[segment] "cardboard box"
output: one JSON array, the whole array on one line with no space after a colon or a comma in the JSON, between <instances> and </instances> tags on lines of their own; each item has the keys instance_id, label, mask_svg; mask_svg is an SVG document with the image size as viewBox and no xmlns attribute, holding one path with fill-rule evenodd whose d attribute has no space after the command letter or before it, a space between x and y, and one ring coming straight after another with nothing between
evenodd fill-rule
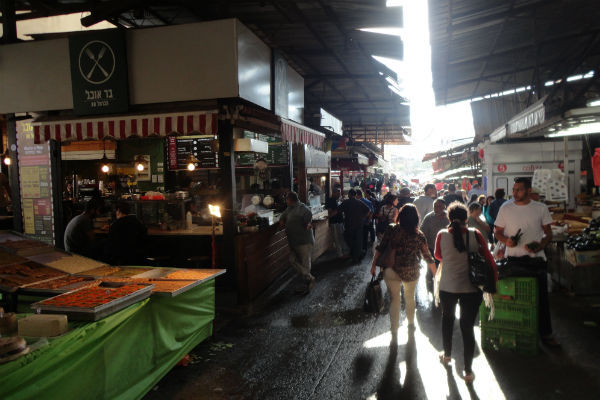
<instances>
[{"instance_id":1,"label":"cardboard box","mask_svg":"<svg viewBox=\"0 0 600 400\"><path fill-rule=\"evenodd\" d=\"M584 251L579 251L572 249L567 249L565 253L568 261L574 266L587 266L600 265L600 250Z\"/></svg>"},{"instance_id":2,"label":"cardboard box","mask_svg":"<svg viewBox=\"0 0 600 400\"><path fill-rule=\"evenodd\" d=\"M64 334L68 329L68 321L66 315L34 314L21 319L18 322L18 335L28 337L52 337Z\"/></svg>"}]
</instances>

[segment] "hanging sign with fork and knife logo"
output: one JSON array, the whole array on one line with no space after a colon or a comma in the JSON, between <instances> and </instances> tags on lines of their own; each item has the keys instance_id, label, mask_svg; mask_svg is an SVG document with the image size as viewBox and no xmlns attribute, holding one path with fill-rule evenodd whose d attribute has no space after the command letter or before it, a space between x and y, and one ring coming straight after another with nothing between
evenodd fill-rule
<instances>
[{"instance_id":1,"label":"hanging sign with fork and knife logo","mask_svg":"<svg viewBox=\"0 0 600 400\"><path fill-rule=\"evenodd\" d=\"M76 34L69 37L69 44L74 113L78 115L86 115L116 113L127 111L129 103L128 84L128 71L126 55L125 36L123 31L115 29Z\"/></svg>"}]
</instances>

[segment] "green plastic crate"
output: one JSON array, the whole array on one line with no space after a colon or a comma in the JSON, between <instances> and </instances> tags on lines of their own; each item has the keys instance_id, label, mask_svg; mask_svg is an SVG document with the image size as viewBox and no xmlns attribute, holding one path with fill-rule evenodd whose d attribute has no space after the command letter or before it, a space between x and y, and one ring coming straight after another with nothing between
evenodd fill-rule
<instances>
[{"instance_id":1,"label":"green plastic crate","mask_svg":"<svg viewBox=\"0 0 600 400\"><path fill-rule=\"evenodd\" d=\"M540 341L537 332L531 333L507 329L487 328L481 327L481 345L483 349L494 350L509 350L524 354L533 355L538 354L539 350L538 342Z\"/></svg>"},{"instance_id":2,"label":"green plastic crate","mask_svg":"<svg viewBox=\"0 0 600 400\"><path fill-rule=\"evenodd\" d=\"M506 278L498 281L496 286L497 292L494 296L494 300L509 301L513 301L516 303L528 304L533 305L537 305L538 300L537 289L537 282L536 278L518 278L515 277L511 278Z\"/></svg>"},{"instance_id":3,"label":"green plastic crate","mask_svg":"<svg viewBox=\"0 0 600 400\"><path fill-rule=\"evenodd\" d=\"M537 332L538 328L537 305L520 304L510 301L506 301L494 300L495 312L494 319L488 321L490 309L486 307L484 303L480 306L480 315L481 327L492 328L511 329L529 332Z\"/></svg>"}]
</instances>

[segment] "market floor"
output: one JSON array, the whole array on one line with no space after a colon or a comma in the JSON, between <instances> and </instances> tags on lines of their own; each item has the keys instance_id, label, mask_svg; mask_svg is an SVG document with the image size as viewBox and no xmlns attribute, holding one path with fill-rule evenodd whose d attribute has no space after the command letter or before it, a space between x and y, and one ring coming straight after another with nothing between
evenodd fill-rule
<instances>
[{"instance_id":1,"label":"market floor","mask_svg":"<svg viewBox=\"0 0 600 400\"><path fill-rule=\"evenodd\" d=\"M306 296L295 295L293 284L276 295L258 315L234 319L191 353L192 363L186 367L176 367L144 398L148 400L169 399L481 399L598 399L600 391L600 307L600 297L572 297L562 293L552 293L551 300L555 331L563 346L557 350L542 349L538 356L527 356L509 352L482 352L478 345L473 368L476 375L474 385L469 388L461 378L462 346L457 323L455 329L452 367L445 370L436 357L441 348L440 312L433 306L421 277L417 297L417 329L409 336L404 319L397 347L390 347L389 320L385 312L379 315L367 314L361 308L364 290L368 281L369 256L359 265L322 260L313 267L317 282L312 292ZM475 334L479 341L479 327Z\"/></svg>"}]
</instances>

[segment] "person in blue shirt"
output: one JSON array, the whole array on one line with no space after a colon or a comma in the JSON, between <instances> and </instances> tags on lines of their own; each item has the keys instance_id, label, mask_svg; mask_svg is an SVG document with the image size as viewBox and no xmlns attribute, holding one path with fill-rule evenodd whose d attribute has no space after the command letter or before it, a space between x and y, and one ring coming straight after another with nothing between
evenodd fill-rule
<instances>
[{"instance_id":1,"label":"person in blue shirt","mask_svg":"<svg viewBox=\"0 0 600 400\"><path fill-rule=\"evenodd\" d=\"M375 239L375 232L373 224L374 206L372 202L364 197L361 190L356 190L356 198L364 203L370 210L368 214L364 219L363 236L363 240L362 247L363 253L366 252L369 243L372 244ZM370 241L368 241L369 235L370 233Z\"/></svg>"}]
</instances>

